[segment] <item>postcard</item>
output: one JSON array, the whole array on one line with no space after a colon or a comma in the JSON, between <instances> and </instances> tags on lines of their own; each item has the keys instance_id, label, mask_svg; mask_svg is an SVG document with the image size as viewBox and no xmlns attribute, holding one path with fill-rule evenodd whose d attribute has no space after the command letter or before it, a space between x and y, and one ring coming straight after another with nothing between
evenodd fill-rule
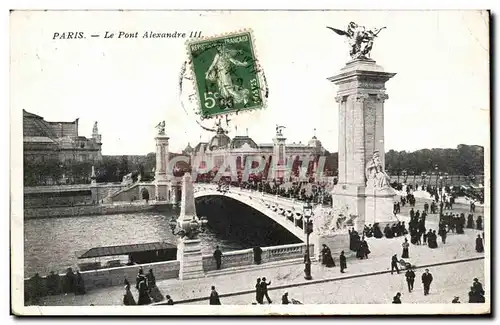
<instances>
[{"instance_id":1,"label":"postcard","mask_svg":"<svg viewBox=\"0 0 500 325\"><path fill-rule=\"evenodd\" d=\"M272 11L118 10L13 10L10 15L11 211L12 313L19 315L338 315L491 314L490 120L489 47L490 11L394 11L276 10Z\"/></svg>"}]
</instances>

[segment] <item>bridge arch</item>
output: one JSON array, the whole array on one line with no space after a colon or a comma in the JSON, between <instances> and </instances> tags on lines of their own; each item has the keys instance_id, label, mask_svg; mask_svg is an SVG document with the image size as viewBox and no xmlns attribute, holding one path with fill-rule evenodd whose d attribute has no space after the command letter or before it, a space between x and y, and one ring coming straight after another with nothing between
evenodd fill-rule
<instances>
[{"instance_id":1,"label":"bridge arch","mask_svg":"<svg viewBox=\"0 0 500 325\"><path fill-rule=\"evenodd\" d=\"M245 191L231 190L227 192L220 192L213 188L195 188L194 199L213 196L218 197L227 197L237 201L257 211L271 219L299 239L305 242L305 234L302 226L301 215L301 210L300 212L290 205L287 206L278 202L274 202L268 198L259 197L260 193L256 191L254 195Z\"/></svg>"}]
</instances>

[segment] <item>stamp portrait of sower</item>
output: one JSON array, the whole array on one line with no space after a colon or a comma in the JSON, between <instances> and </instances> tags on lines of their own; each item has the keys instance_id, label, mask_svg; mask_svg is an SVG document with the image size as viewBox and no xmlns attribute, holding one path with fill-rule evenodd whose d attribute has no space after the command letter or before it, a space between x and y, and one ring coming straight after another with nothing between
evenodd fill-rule
<instances>
[{"instance_id":1,"label":"stamp portrait of sower","mask_svg":"<svg viewBox=\"0 0 500 325\"><path fill-rule=\"evenodd\" d=\"M263 107L261 84L260 76L251 33L247 31L234 33L223 36L194 41L188 44L188 48L195 86L199 100L199 113L204 119L228 113L258 109Z\"/></svg>"}]
</instances>

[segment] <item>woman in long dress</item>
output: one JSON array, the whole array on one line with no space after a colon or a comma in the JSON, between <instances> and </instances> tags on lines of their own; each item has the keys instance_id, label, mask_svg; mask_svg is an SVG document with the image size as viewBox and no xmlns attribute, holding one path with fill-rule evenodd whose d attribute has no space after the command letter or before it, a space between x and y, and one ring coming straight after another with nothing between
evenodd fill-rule
<instances>
[{"instance_id":1,"label":"woman in long dress","mask_svg":"<svg viewBox=\"0 0 500 325\"><path fill-rule=\"evenodd\" d=\"M409 258L409 244L407 239L406 237L402 245L403 249L401 257L404 258Z\"/></svg>"},{"instance_id":2,"label":"woman in long dress","mask_svg":"<svg viewBox=\"0 0 500 325\"><path fill-rule=\"evenodd\" d=\"M368 245L367 241L364 238L361 243L361 246L363 250L363 254L364 254L363 258L368 258L368 256L371 252Z\"/></svg>"},{"instance_id":3,"label":"woman in long dress","mask_svg":"<svg viewBox=\"0 0 500 325\"><path fill-rule=\"evenodd\" d=\"M474 227L474 221L473 214L469 214L467 219L467 223L466 228L473 229Z\"/></svg>"},{"instance_id":4,"label":"woman in long dress","mask_svg":"<svg viewBox=\"0 0 500 325\"><path fill-rule=\"evenodd\" d=\"M132 305L136 305L136 302L130 290L130 286L129 284L125 286L125 293L123 299L123 304L127 306Z\"/></svg>"},{"instance_id":5,"label":"woman in long dress","mask_svg":"<svg viewBox=\"0 0 500 325\"><path fill-rule=\"evenodd\" d=\"M434 229L432 232L431 230L428 236L428 240L427 238L429 248L430 248L434 249L438 247L437 241L437 237L436 232Z\"/></svg>"},{"instance_id":6,"label":"woman in long dress","mask_svg":"<svg viewBox=\"0 0 500 325\"><path fill-rule=\"evenodd\" d=\"M149 292L147 283L145 277L139 284L139 289L138 305L147 305L151 303L151 299L149 295Z\"/></svg>"},{"instance_id":7,"label":"woman in long dress","mask_svg":"<svg viewBox=\"0 0 500 325\"><path fill-rule=\"evenodd\" d=\"M151 268L146 276L148 281L149 293L150 297L152 298L154 302L159 302L164 300L164 297L156 284L155 275L154 277L153 271Z\"/></svg>"},{"instance_id":8,"label":"woman in long dress","mask_svg":"<svg viewBox=\"0 0 500 325\"><path fill-rule=\"evenodd\" d=\"M483 226L482 217L480 216L478 216L476 221L477 229L478 230L483 230Z\"/></svg>"},{"instance_id":9,"label":"woman in long dress","mask_svg":"<svg viewBox=\"0 0 500 325\"><path fill-rule=\"evenodd\" d=\"M330 251L329 247L324 244L323 243L322 256L322 264L326 266L327 267L334 267L335 265L335 263L331 254L331 249Z\"/></svg>"}]
</instances>

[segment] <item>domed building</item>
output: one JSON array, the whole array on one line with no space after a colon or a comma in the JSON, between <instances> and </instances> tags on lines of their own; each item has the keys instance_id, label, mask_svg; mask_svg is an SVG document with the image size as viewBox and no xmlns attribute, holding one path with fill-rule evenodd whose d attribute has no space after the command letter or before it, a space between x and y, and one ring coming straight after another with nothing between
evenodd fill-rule
<instances>
[{"instance_id":1,"label":"domed building","mask_svg":"<svg viewBox=\"0 0 500 325\"><path fill-rule=\"evenodd\" d=\"M314 135L308 143L308 148L309 146L312 150L314 154L324 154L326 150L323 147L321 141L317 139L316 135Z\"/></svg>"},{"instance_id":2,"label":"domed building","mask_svg":"<svg viewBox=\"0 0 500 325\"><path fill-rule=\"evenodd\" d=\"M228 148L231 141L231 139L226 135L226 131L223 129L219 127L215 136L213 136L211 140L208 143L208 149L211 151L223 150Z\"/></svg>"},{"instance_id":3,"label":"domed building","mask_svg":"<svg viewBox=\"0 0 500 325\"><path fill-rule=\"evenodd\" d=\"M250 137L246 136L235 136L232 140L230 144L230 148L231 150L246 149L258 149L259 147Z\"/></svg>"},{"instance_id":4,"label":"domed building","mask_svg":"<svg viewBox=\"0 0 500 325\"><path fill-rule=\"evenodd\" d=\"M224 163L229 164L230 161L236 161L236 167L240 171L244 168L247 157L262 156L267 162L266 170L274 167L276 178L283 178L291 168L290 158L293 162L298 159L304 160L305 157L316 157L326 152L321 143L315 136L306 144L300 143L286 143L286 137L284 137L281 131L277 129L276 135L272 143L263 143L257 144L252 138L247 135L236 135L232 139L228 136L226 131L219 127L215 135L207 142L199 142L191 152L189 143L183 153L191 156L191 161L194 162L193 166L198 166L203 169L209 163L213 170L221 167ZM313 166L317 167L317 163Z\"/></svg>"},{"instance_id":5,"label":"domed building","mask_svg":"<svg viewBox=\"0 0 500 325\"><path fill-rule=\"evenodd\" d=\"M194 150L190 145L190 143L188 143L188 144L184 150L181 152L185 155L190 155L192 154Z\"/></svg>"},{"instance_id":6,"label":"domed building","mask_svg":"<svg viewBox=\"0 0 500 325\"><path fill-rule=\"evenodd\" d=\"M94 163L102 160L101 148L102 146L101 135L98 130L96 121L94 125L91 138L79 135L79 120L78 118L71 122L53 122L47 121L41 116L23 110L23 150L24 158L31 162L41 162L54 160L62 162L87 162Z\"/></svg>"}]
</instances>

